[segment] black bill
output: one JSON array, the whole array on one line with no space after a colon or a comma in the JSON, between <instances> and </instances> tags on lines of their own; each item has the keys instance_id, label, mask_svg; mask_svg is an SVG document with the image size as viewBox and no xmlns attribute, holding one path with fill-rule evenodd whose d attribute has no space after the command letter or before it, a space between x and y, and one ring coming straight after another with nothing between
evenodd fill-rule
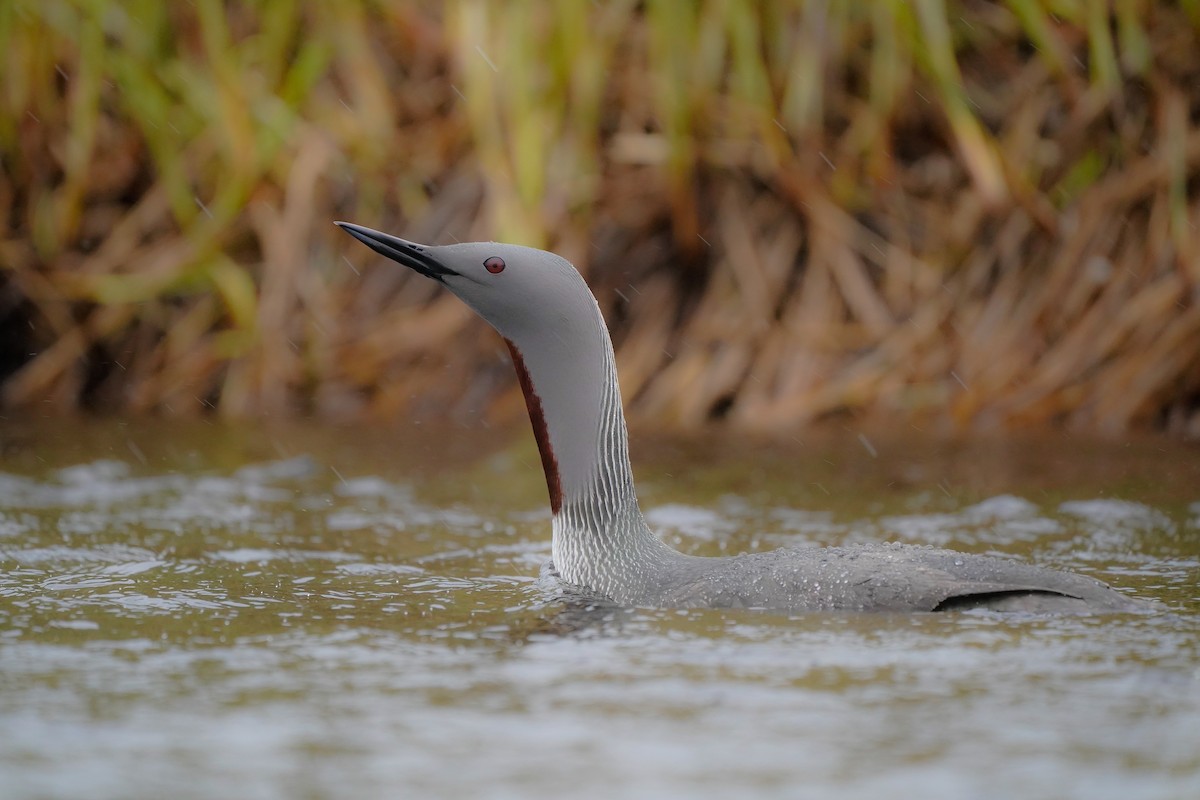
<instances>
[{"instance_id":1,"label":"black bill","mask_svg":"<svg viewBox=\"0 0 1200 800\"><path fill-rule=\"evenodd\" d=\"M425 276L443 282L445 277L459 274L444 266L428 252L427 247L365 227L350 223L338 221L335 224L378 253L416 271Z\"/></svg>"}]
</instances>

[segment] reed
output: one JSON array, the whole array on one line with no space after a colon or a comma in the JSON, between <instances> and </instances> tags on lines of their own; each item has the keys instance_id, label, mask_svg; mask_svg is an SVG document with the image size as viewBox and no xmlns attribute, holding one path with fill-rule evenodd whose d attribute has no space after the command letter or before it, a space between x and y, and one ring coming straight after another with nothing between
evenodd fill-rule
<instances>
[{"instance_id":1,"label":"reed","mask_svg":"<svg viewBox=\"0 0 1200 800\"><path fill-rule=\"evenodd\" d=\"M1048 424L1109 431L1149 425L1200 436L1200 94L1200 3L1133 0L1013 0L998 4L946 0L752 3L747 0L399 4L15 0L0 6L0 381L3 406L178 414L517 415L521 404L495 341L454 299L342 240L329 220L345 217L428 241L498 238L558 249L587 273L612 325L628 408L633 419L691 428L713 423L774 431L840 415L921 420L956 428Z\"/></svg>"}]
</instances>

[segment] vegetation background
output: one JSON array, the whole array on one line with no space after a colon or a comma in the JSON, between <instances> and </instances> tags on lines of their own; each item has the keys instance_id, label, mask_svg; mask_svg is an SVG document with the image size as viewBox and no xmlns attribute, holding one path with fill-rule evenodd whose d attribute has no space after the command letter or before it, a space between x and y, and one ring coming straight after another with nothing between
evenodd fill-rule
<instances>
[{"instance_id":1,"label":"vegetation background","mask_svg":"<svg viewBox=\"0 0 1200 800\"><path fill-rule=\"evenodd\" d=\"M790 428L843 413L963 429L1049 424L1112 432L1145 425L1200 437L1200 0L919 0L751 2L747 0L457 3L13 0L0 4L0 397L3 407L175 414L513 418L522 408L500 341L451 295L361 248L330 223L344 218L429 243L495 238L552 248L574 260L594 288L614 335L626 404L634 419L681 427Z\"/></svg>"}]
</instances>

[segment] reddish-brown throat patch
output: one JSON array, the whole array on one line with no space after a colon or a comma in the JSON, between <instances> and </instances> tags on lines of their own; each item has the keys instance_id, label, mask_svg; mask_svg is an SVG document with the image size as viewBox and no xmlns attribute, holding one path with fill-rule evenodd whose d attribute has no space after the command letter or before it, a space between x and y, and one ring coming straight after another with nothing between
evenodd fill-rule
<instances>
[{"instance_id":1,"label":"reddish-brown throat patch","mask_svg":"<svg viewBox=\"0 0 1200 800\"><path fill-rule=\"evenodd\" d=\"M504 340L509 349L520 387L524 396L533 431L540 455L547 483L552 511L555 515L559 512L562 504L562 490L558 464L552 446L541 400L534 387L531 376L520 352L513 342L505 337Z\"/></svg>"}]
</instances>

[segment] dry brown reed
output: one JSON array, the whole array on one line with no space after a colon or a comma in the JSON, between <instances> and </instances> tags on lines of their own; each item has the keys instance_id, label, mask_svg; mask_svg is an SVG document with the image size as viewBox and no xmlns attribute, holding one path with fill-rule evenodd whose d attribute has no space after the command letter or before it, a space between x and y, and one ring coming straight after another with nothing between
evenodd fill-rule
<instances>
[{"instance_id":1,"label":"dry brown reed","mask_svg":"<svg viewBox=\"0 0 1200 800\"><path fill-rule=\"evenodd\" d=\"M744 429L779 430L842 414L940 423L954 429L1053 423L1112 432L1143 424L1200 436L1200 2L1010 0L1007 4L886 0L870 4L700 2L374 4L161 4L17 0L0 8L0 214L0 399L4 406L181 413L516 417L521 405L497 339L451 296L340 238L329 221L343 217L428 242L497 238L556 248L587 274L612 326L627 405L634 419L691 429L718 421Z\"/></svg>"}]
</instances>

